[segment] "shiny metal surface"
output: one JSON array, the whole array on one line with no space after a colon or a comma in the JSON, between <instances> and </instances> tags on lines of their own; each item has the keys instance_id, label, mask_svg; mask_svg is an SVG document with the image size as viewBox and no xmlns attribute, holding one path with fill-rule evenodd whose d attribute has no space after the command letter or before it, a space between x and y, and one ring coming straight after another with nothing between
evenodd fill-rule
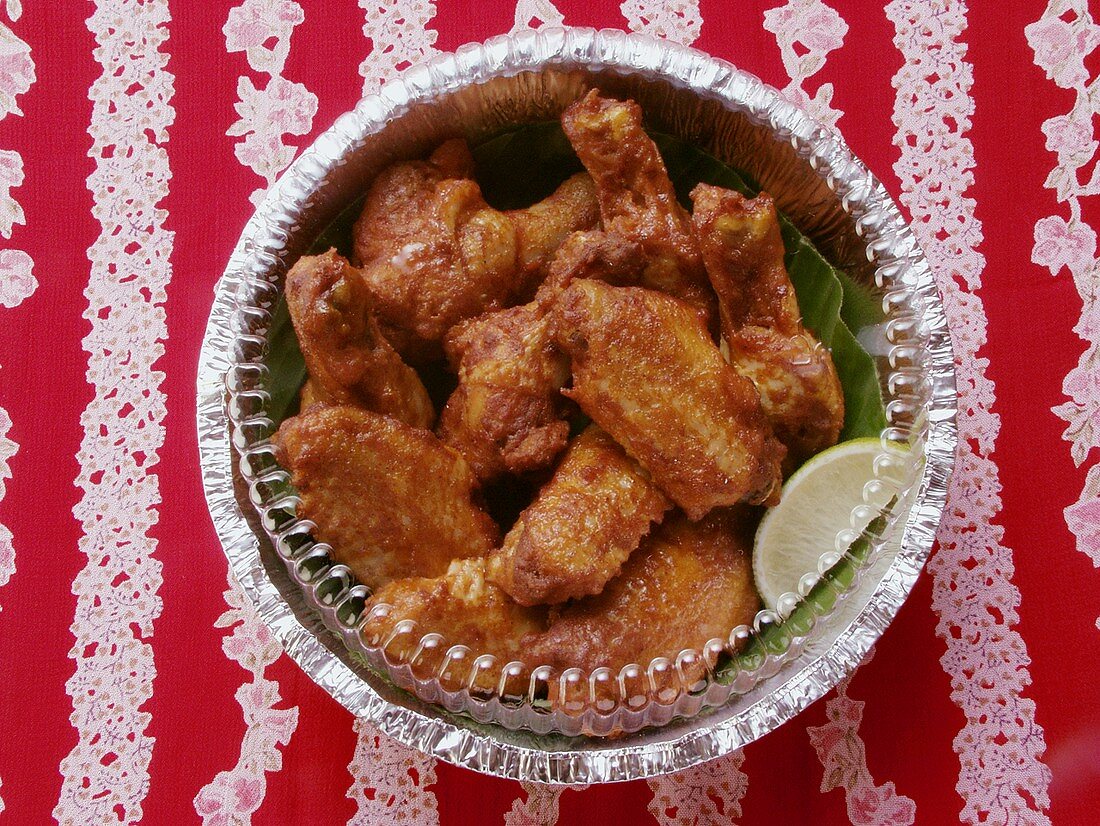
<instances>
[{"instance_id":1,"label":"shiny metal surface","mask_svg":"<svg viewBox=\"0 0 1100 826\"><path fill-rule=\"evenodd\" d=\"M625 780L681 769L741 747L798 713L852 670L898 611L929 554L944 503L956 443L954 369L946 322L929 267L884 188L836 137L757 79L701 52L621 32L544 28L467 47L410 70L340 119L285 173L250 220L218 286L200 358L198 386L199 449L209 509L234 573L263 618L300 666L343 705L402 742L459 765L516 779L566 783ZM265 415L264 333L286 269L386 163L423 154L442 139L460 133L475 141L514 124L551 118L592 85L642 104L650 127L694 142L753 176L826 256L882 295L889 317L876 336L887 381L889 424L876 470L880 483L864 492L869 506L880 504L884 489L901 494L894 516L836 605L728 685L711 684L704 696L618 714L611 727L630 733L614 738L577 736L608 723L471 700L466 692L448 692L389 665L363 646L355 629L364 593L342 567L328 564L322 546L308 542L308 524L293 520L293 496L267 442L274 424ZM797 593L778 606L784 617L798 606ZM762 611L757 632L782 618ZM821 572L839 556L826 550ZM426 703L394 682L437 702Z\"/></svg>"}]
</instances>

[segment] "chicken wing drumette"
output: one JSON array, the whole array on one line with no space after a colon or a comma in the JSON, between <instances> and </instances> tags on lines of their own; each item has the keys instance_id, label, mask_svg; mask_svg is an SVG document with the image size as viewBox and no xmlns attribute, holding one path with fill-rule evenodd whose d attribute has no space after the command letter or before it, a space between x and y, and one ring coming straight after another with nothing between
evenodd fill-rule
<instances>
[{"instance_id":1,"label":"chicken wing drumette","mask_svg":"<svg viewBox=\"0 0 1100 826\"><path fill-rule=\"evenodd\" d=\"M659 488L694 520L713 508L740 502L767 503L778 493L784 447L774 438L753 385L726 362L697 315L684 302L651 290L633 287L614 287L589 279L575 280L558 299L550 320L555 343L572 358L573 385L563 392L647 470Z\"/></svg>"},{"instance_id":2,"label":"chicken wing drumette","mask_svg":"<svg viewBox=\"0 0 1100 826\"><path fill-rule=\"evenodd\" d=\"M489 561L490 578L522 605L551 604L600 592L648 532L653 521L660 521L671 504L633 459L595 425L591 425L574 440L553 475L505 537L503 546Z\"/></svg>"},{"instance_id":3,"label":"chicken wing drumette","mask_svg":"<svg viewBox=\"0 0 1100 826\"><path fill-rule=\"evenodd\" d=\"M757 387L763 407L778 437L788 448L788 463L795 465L836 442L844 421L844 395L830 354L802 324L797 298L784 265L784 248L774 201L765 193L751 200L736 192L701 183L692 192L695 225L710 279L718 295L722 330L734 366Z\"/></svg>"},{"instance_id":4,"label":"chicken wing drumette","mask_svg":"<svg viewBox=\"0 0 1100 826\"><path fill-rule=\"evenodd\" d=\"M302 396L303 409L311 403L352 404L387 415L416 427L431 428L435 415L428 394L415 371L404 363L383 335L371 312L369 295L359 273L333 249L321 255L301 257L287 275L285 291L288 309L310 377Z\"/></svg>"},{"instance_id":5,"label":"chicken wing drumette","mask_svg":"<svg viewBox=\"0 0 1100 826\"><path fill-rule=\"evenodd\" d=\"M645 262L640 245L599 231L573 233L562 245L534 302L480 316L456 327L446 338L446 351L460 381L441 414L439 429L440 438L464 454L480 480L487 481L506 472L523 473L549 466L566 445L568 434L563 398L558 391L569 380L569 361L550 339L547 315L557 296L574 278L587 277L621 283L635 283Z\"/></svg>"},{"instance_id":6,"label":"chicken wing drumette","mask_svg":"<svg viewBox=\"0 0 1100 826\"><path fill-rule=\"evenodd\" d=\"M530 300L553 269L558 253L571 234L595 228L600 220L595 186L589 174L581 173L569 178L549 197L525 209L510 210L505 213L515 225L519 258L519 277L516 295L522 301Z\"/></svg>"},{"instance_id":7,"label":"chicken wing drumette","mask_svg":"<svg viewBox=\"0 0 1100 826\"><path fill-rule=\"evenodd\" d=\"M316 523L315 538L331 545L333 558L349 567L361 582L374 589L397 578L413 576L432 577L444 574L453 559L485 555L496 546L500 535L494 522L472 501L476 482L466 462L457 452L439 442L432 433L353 406L316 406L283 423L275 438L278 461L290 470L301 500L297 515Z\"/></svg>"},{"instance_id":8,"label":"chicken wing drumette","mask_svg":"<svg viewBox=\"0 0 1100 826\"><path fill-rule=\"evenodd\" d=\"M655 144L642 129L642 110L635 102L608 99L593 90L565 110L562 116L562 125L577 154L595 182L604 230L641 243L648 259L641 285L662 291L689 302L708 326L715 320L714 297L708 283L701 255L693 233L691 217L678 201L664 163Z\"/></svg>"},{"instance_id":9,"label":"chicken wing drumette","mask_svg":"<svg viewBox=\"0 0 1100 826\"><path fill-rule=\"evenodd\" d=\"M593 185L586 174L568 179L551 198L526 210L504 213L487 206L478 184L467 176L473 164L462 141L445 143L428 160L398 163L380 172L369 189L362 212L353 230L355 264L359 265L385 335L405 358L417 364L440 356L443 336L458 322L504 306L533 292L561 241L571 231L591 227L599 220Z\"/></svg>"}]
</instances>

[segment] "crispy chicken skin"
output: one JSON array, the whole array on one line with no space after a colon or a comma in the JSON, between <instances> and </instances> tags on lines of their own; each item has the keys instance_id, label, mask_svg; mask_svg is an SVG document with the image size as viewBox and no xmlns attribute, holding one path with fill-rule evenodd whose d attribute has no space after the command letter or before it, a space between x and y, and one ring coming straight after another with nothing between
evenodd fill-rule
<instances>
[{"instance_id":1,"label":"crispy chicken skin","mask_svg":"<svg viewBox=\"0 0 1100 826\"><path fill-rule=\"evenodd\" d=\"M440 438L464 455L480 481L492 480L506 472L521 473L548 466L567 444L569 427L562 414L563 400L557 391L569 377L568 361L549 341L543 311L535 302L481 316L462 325L447 338L447 354L457 368L459 383L442 411L439 428Z\"/></svg>"},{"instance_id":2,"label":"crispy chicken skin","mask_svg":"<svg viewBox=\"0 0 1100 826\"><path fill-rule=\"evenodd\" d=\"M311 378L308 376L299 391L299 410L304 411L317 404L332 404L337 403Z\"/></svg>"},{"instance_id":3,"label":"crispy chicken skin","mask_svg":"<svg viewBox=\"0 0 1100 826\"><path fill-rule=\"evenodd\" d=\"M561 247L550 268L550 274L532 303L490 313L460 324L446 338L446 352L459 377L459 383L443 410L438 435L464 455L481 481L488 481L506 472L523 473L548 467L566 446L569 428L564 418L564 399L558 391L569 378L568 359L551 343L546 315L560 291L575 277L592 277L629 283L637 279L645 260L638 244L597 231L573 233Z\"/></svg>"},{"instance_id":4,"label":"crispy chicken skin","mask_svg":"<svg viewBox=\"0 0 1100 826\"><path fill-rule=\"evenodd\" d=\"M459 138L455 138L446 141L439 145L432 153L429 158L429 162L446 178L460 179L473 177L475 168L474 160L466 140Z\"/></svg>"},{"instance_id":5,"label":"crispy chicken skin","mask_svg":"<svg viewBox=\"0 0 1100 826\"><path fill-rule=\"evenodd\" d=\"M370 311L370 299L359 273L333 249L322 255L301 257L287 275L285 291L288 308L310 377L310 388L302 401L357 405L421 428L431 428L436 414L427 392L415 371L404 363L382 334Z\"/></svg>"},{"instance_id":6,"label":"crispy chicken skin","mask_svg":"<svg viewBox=\"0 0 1100 826\"><path fill-rule=\"evenodd\" d=\"M458 322L507 305L536 287L561 239L571 231L592 226L598 218L591 182L578 177L569 179L547 200L528 209L505 214L488 206L477 183L468 177L472 164L464 147L450 142L439 148L428 161L398 163L380 172L367 192L363 210L353 230L354 260L362 269L363 277L384 333L401 355L416 365L440 356L442 337Z\"/></svg>"},{"instance_id":7,"label":"crispy chicken skin","mask_svg":"<svg viewBox=\"0 0 1100 826\"><path fill-rule=\"evenodd\" d=\"M528 661L549 665L557 669L576 667L586 671L605 666L615 672L628 663L648 664L655 656L673 659L684 649L701 650L711 638L724 640L738 624L751 623L761 604L753 585L750 556L752 523L745 509L721 509L694 523L680 513L673 514L647 537L627 561L618 577L610 581L601 593L552 611L549 631L527 638Z\"/></svg>"},{"instance_id":8,"label":"crispy chicken skin","mask_svg":"<svg viewBox=\"0 0 1100 826\"><path fill-rule=\"evenodd\" d=\"M563 128L586 169L595 181L604 229L642 244L648 259L642 285L681 298L693 306L709 327L715 316L714 297L708 283L702 259L693 233L691 217L678 201L663 161L656 146L643 130L641 109L635 102L608 99L593 90L565 110L562 117Z\"/></svg>"},{"instance_id":9,"label":"crispy chicken skin","mask_svg":"<svg viewBox=\"0 0 1100 826\"><path fill-rule=\"evenodd\" d=\"M373 590L401 576L440 576L455 558L483 556L496 546L500 535L494 522L471 499L477 482L463 458L426 431L353 406L316 406L284 422L275 437L278 461L290 470L301 499L298 515L316 523L315 538L331 545L333 558L349 567L361 582Z\"/></svg>"},{"instance_id":10,"label":"crispy chicken skin","mask_svg":"<svg viewBox=\"0 0 1100 826\"><path fill-rule=\"evenodd\" d=\"M536 298L541 305L548 308L562 291L574 280L581 278L590 278L617 285L635 285L640 283L647 264L647 258L642 245L621 235L598 230L577 231L568 236L557 251L550 266L548 276L537 294Z\"/></svg>"},{"instance_id":11,"label":"crispy chicken skin","mask_svg":"<svg viewBox=\"0 0 1100 826\"><path fill-rule=\"evenodd\" d=\"M525 209L508 211L506 215L513 221L516 232L520 269L516 293L522 301L531 298L545 277L559 248L571 233L597 226L600 217L594 181L587 173L579 173L566 180L551 196Z\"/></svg>"},{"instance_id":12,"label":"crispy chicken skin","mask_svg":"<svg viewBox=\"0 0 1100 826\"><path fill-rule=\"evenodd\" d=\"M485 577L486 558L454 560L443 575L433 578L405 578L391 582L374 593L364 614L368 618L361 633L368 644L384 647L391 657L407 661L411 657L420 638L426 633L437 632L444 635L446 646L466 645L477 655L490 654L500 659L498 666L523 657L522 640L546 630L546 608L525 608L515 603L498 587ZM394 633L396 624L407 619L418 625L411 633ZM382 604L392 606L388 613L383 614Z\"/></svg>"},{"instance_id":13,"label":"crispy chicken skin","mask_svg":"<svg viewBox=\"0 0 1100 826\"><path fill-rule=\"evenodd\" d=\"M788 447L788 461L795 465L836 442L844 421L843 392L830 353L803 327L796 296L784 265L784 248L774 202L764 193L751 200L736 192L700 183L692 192L695 226L711 282L718 294L722 329L734 366L755 385L777 438Z\"/></svg>"},{"instance_id":14,"label":"crispy chicken skin","mask_svg":"<svg viewBox=\"0 0 1100 826\"><path fill-rule=\"evenodd\" d=\"M592 424L573 441L554 474L506 536L502 548L489 560L490 577L521 605L552 604L600 592L650 530L651 523L661 520L671 504L641 469L608 435Z\"/></svg>"},{"instance_id":15,"label":"crispy chicken skin","mask_svg":"<svg viewBox=\"0 0 1100 826\"><path fill-rule=\"evenodd\" d=\"M778 492L784 448L773 436L754 387L725 361L699 319L684 302L644 288L610 286L594 280L576 280L560 295L550 319L554 340L572 359L573 387L562 391L645 468L662 491L695 520L713 508L743 502L770 502Z\"/></svg>"}]
</instances>

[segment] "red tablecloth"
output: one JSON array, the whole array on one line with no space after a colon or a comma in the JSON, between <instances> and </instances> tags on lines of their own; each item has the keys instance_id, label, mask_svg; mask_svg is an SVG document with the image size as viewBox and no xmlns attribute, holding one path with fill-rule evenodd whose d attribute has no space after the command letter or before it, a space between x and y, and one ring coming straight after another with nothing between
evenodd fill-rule
<instances>
[{"instance_id":1,"label":"red tablecloth","mask_svg":"<svg viewBox=\"0 0 1100 826\"><path fill-rule=\"evenodd\" d=\"M335 0L108 0L5 2L0 10L0 373L0 797L5 823L124 823L651 823L1094 823L1100 800L1100 571L1100 314L1096 235L1100 181L1093 117L1100 109L1100 33L1083 0L1012 2L808 0L593 0ZM963 444L937 554L873 659L827 699L741 753L659 780L560 792L482 777L412 754L357 722L290 663L229 582L200 486L194 419L196 361L213 288L256 197L307 143L383 78L433 52L538 22L630 28L693 44L756 74L832 121L911 215L943 290L958 351Z\"/></svg>"}]
</instances>

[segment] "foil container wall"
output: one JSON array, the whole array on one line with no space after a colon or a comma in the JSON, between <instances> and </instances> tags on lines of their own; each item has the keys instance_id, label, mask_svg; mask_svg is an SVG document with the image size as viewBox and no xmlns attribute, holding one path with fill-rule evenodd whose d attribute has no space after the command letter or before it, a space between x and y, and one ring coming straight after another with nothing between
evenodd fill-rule
<instances>
[{"instance_id":1,"label":"foil container wall","mask_svg":"<svg viewBox=\"0 0 1100 826\"><path fill-rule=\"evenodd\" d=\"M927 263L889 195L839 138L753 76L695 50L622 32L543 28L468 46L414 68L345 115L289 168L249 221L217 289L198 368L198 443L209 508L234 574L290 656L344 706L399 741L461 766L522 780L573 784L625 780L678 770L734 750L780 725L823 694L859 663L908 595L931 549L943 506L956 443L954 367L945 316ZM441 140L461 134L474 143L515 124L555 119L564 107L592 86L642 104L648 127L688 140L753 177L828 258L882 298L885 322L859 334L879 360L888 415L874 474L850 520L858 528L896 496L886 527L869 537L871 553L847 560L851 577L830 576L859 531L842 531L811 572L776 607L703 650L626 667L619 673L551 675L534 664L489 662L463 647L448 648L444 636L419 629L413 656L397 661L360 635L368 592L309 535L314 525L296 517L297 498L269 443L276 424L267 414L266 333L286 270L388 163L426 155ZM741 650L737 669L722 678L722 652ZM469 689L482 683L488 667L499 688L488 696ZM576 704L537 702L553 693L580 698ZM618 695L610 707L596 702L609 685ZM510 678L523 674L523 690L506 689ZM825 590L827 599L804 600Z\"/></svg>"}]
</instances>

